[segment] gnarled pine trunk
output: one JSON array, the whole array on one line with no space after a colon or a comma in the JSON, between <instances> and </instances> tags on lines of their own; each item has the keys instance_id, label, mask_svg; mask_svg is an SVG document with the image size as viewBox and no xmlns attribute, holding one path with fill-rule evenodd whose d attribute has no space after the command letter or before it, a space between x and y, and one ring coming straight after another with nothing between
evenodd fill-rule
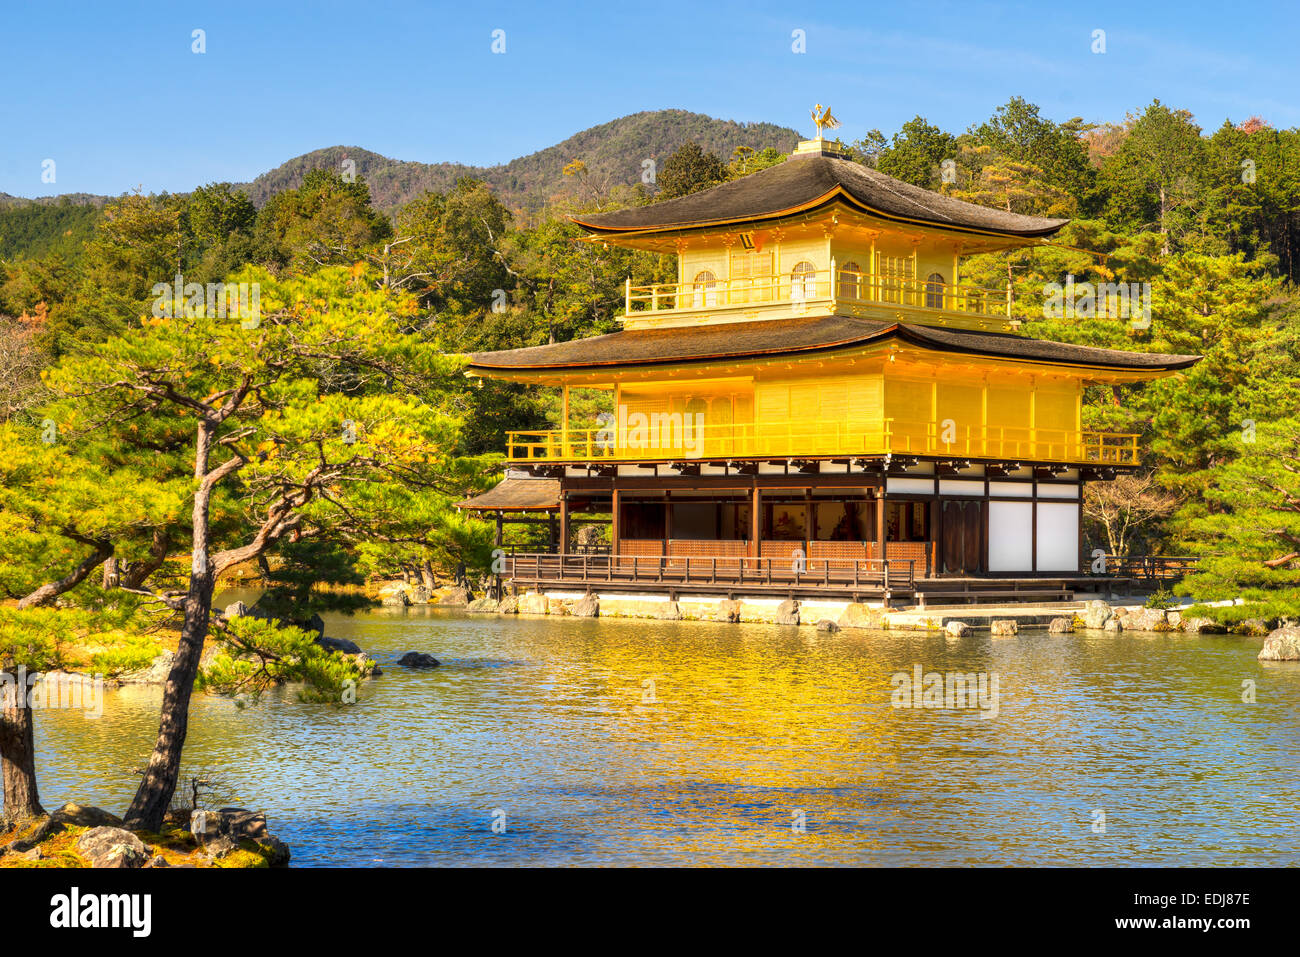
<instances>
[{"instance_id":1,"label":"gnarled pine trunk","mask_svg":"<svg viewBox=\"0 0 1300 957\"><path fill-rule=\"evenodd\" d=\"M165 685L158 736L142 781L125 816L126 826L159 832L176 788L182 754L188 730L189 705L209 624L215 577L210 558L209 511L213 476L209 475L208 464L215 424L206 420L198 429L195 476L199 480L193 507L193 545L191 575L184 605L184 620L175 658Z\"/></svg>"},{"instance_id":2,"label":"gnarled pine trunk","mask_svg":"<svg viewBox=\"0 0 1300 957\"><path fill-rule=\"evenodd\" d=\"M8 821L16 821L43 815L44 811L40 803L35 775L34 726L32 710L26 706L26 689L18 687L15 681L13 687L14 699L5 701L0 713L0 764L3 774L4 819Z\"/></svg>"}]
</instances>

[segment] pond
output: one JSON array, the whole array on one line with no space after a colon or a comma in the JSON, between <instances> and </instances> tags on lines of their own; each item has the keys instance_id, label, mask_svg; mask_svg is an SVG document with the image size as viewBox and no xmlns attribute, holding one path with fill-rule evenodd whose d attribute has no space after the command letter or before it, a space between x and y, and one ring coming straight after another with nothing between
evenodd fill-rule
<instances>
[{"instance_id":1,"label":"pond","mask_svg":"<svg viewBox=\"0 0 1300 957\"><path fill-rule=\"evenodd\" d=\"M294 866L635 865L1296 865L1293 811L1300 799L1300 664L1257 662L1260 641L1227 636L1023 632L1012 638L848 631L692 622L479 616L421 607L327 618L326 634L352 639L383 664L384 676L363 684L356 704L309 704L284 689L243 710L227 699L196 696L185 764L223 779L241 805L266 810L271 831L291 845ZM108 692L99 720L71 711L42 711L37 722L41 795L48 808L70 800L124 810L153 743L161 689L132 687ZM897 692L904 675L976 674L997 680L996 707L893 707L923 699ZM443 666L420 672L393 663L410 649L433 653ZM1254 704L1242 700L1246 681L1254 682Z\"/></svg>"}]
</instances>

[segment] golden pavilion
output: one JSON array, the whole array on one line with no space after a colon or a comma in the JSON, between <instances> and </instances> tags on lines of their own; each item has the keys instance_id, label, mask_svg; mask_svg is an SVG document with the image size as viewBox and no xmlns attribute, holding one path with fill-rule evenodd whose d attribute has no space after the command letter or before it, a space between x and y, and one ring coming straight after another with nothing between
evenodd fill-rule
<instances>
[{"instance_id":1,"label":"golden pavilion","mask_svg":"<svg viewBox=\"0 0 1300 957\"><path fill-rule=\"evenodd\" d=\"M497 516L542 512L554 526L554 548L510 557L506 575L518 585L716 594L836 595L859 600L960 590L967 596L1005 591L1041 598L1085 588L1081 533L1081 488L1139 465L1138 436L1085 431L1080 420L1085 385L1141 382L1189 367L1200 357L1110 350L1028 338L1013 332L1009 292L962 283L963 257L1037 244L1067 224L970 204L899 181L849 159L821 137L801 143L785 162L720 186L657 204L574 218L597 241L677 256L677 282L627 287L620 332L573 341L472 355L469 374L558 388L564 393L564 419L549 431L509 434L505 482L463 506ZM571 428L568 391L575 388L607 390L613 411L592 427ZM608 515L607 541L600 547L574 542L574 515Z\"/></svg>"}]
</instances>

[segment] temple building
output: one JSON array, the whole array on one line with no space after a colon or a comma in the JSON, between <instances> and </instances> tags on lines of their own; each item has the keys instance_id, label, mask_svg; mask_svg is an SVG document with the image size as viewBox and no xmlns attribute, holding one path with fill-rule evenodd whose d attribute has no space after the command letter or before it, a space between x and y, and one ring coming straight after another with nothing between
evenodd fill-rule
<instances>
[{"instance_id":1,"label":"temple building","mask_svg":"<svg viewBox=\"0 0 1300 957\"><path fill-rule=\"evenodd\" d=\"M1067 224L969 204L907 184L850 160L821 137L803 142L785 162L723 185L658 204L575 218L594 241L676 255L677 282L626 289L620 331L594 338L472 355L469 374L563 389L565 414L552 430L508 435L504 484L463 506L498 516L531 510L553 521L555 549L511 556L505 577L530 588L590 587L714 594L842 595L864 600L914 595L1012 590L1031 598L1085 589L1080 500L1085 481L1106 481L1139 464L1139 436L1085 431L1080 417L1085 386L1142 382L1188 368L1200 357L1111 350L1027 338L1013 332L1009 289L977 288L962 282L963 257L1037 244ZM569 389L607 390L610 413L575 429L569 421ZM607 548L578 547L573 534L576 512L609 515Z\"/></svg>"}]
</instances>

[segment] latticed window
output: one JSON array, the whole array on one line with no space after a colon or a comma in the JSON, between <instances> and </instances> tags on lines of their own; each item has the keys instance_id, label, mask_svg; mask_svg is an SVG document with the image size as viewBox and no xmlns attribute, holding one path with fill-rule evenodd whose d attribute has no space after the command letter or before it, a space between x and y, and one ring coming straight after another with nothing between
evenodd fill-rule
<instances>
[{"instance_id":1,"label":"latticed window","mask_svg":"<svg viewBox=\"0 0 1300 957\"><path fill-rule=\"evenodd\" d=\"M941 273L935 272L928 275L925 290L925 307L938 309L943 308L944 290L946 283L944 277Z\"/></svg>"},{"instance_id":2,"label":"latticed window","mask_svg":"<svg viewBox=\"0 0 1300 957\"><path fill-rule=\"evenodd\" d=\"M861 285L861 267L855 262L850 261L841 267L839 273L839 296L845 298L860 299L863 291Z\"/></svg>"},{"instance_id":3,"label":"latticed window","mask_svg":"<svg viewBox=\"0 0 1300 957\"><path fill-rule=\"evenodd\" d=\"M794 266L791 272L791 301L806 301L816 297L816 268L811 262L803 261Z\"/></svg>"},{"instance_id":4,"label":"latticed window","mask_svg":"<svg viewBox=\"0 0 1300 957\"><path fill-rule=\"evenodd\" d=\"M698 272L694 279L694 304L696 308L709 308L717 305L717 286L715 273L708 270Z\"/></svg>"},{"instance_id":5,"label":"latticed window","mask_svg":"<svg viewBox=\"0 0 1300 957\"><path fill-rule=\"evenodd\" d=\"M772 273L772 253L749 250L732 252L730 259L730 278L731 302L736 303L767 301L771 299Z\"/></svg>"},{"instance_id":6,"label":"latticed window","mask_svg":"<svg viewBox=\"0 0 1300 957\"><path fill-rule=\"evenodd\" d=\"M880 301L890 303L902 303L905 299L905 290L910 288L914 277L912 257L906 256L891 256L880 253L877 256L877 273L879 277Z\"/></svg>"}]
</instances>

